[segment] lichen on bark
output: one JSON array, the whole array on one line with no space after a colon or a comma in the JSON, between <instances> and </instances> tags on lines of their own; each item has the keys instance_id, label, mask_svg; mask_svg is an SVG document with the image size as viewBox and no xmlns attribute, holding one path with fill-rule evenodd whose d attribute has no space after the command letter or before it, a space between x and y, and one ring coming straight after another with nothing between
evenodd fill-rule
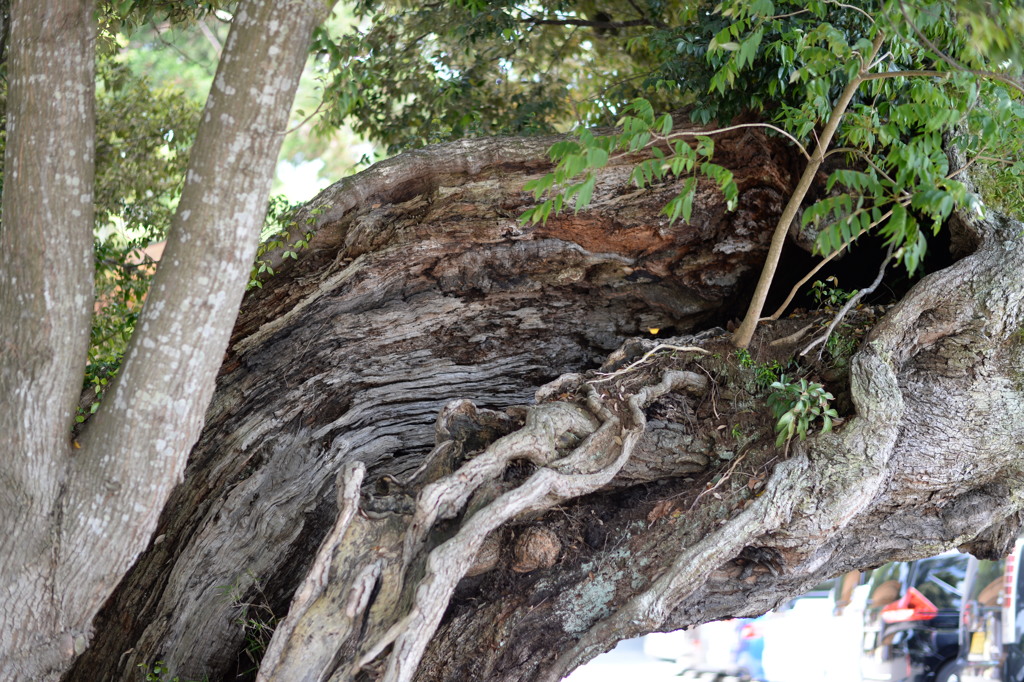
<instances>
[{"instance_id":1,"label":"lichen on bark","mask_svg":"<svg viewBox=\"0 0 1024 682\"><path fill-rule=\"evenodd\" d=\"M202 437L159 528L160 537L124 583L98 625L98 643L82 662L112 678L126 678L137 663L160 658L185 677L231 675L242 635L213 586L233 583L243 593L258 583L283 621L260 674L266 679L477 680L554 680L623 637L765 610L827 576L937 549L968 544L994 553L1013 535L1020 509L1018 435L1020 305L1018 224L996 218L962 223L977 245L976 251L921 281L896 305L856 313L864 338L843 369L806 363L842 387L842 421L834 431L776 449L772 421L763 408L765 390L735 358L724 326L750 284L792 181L782 145L748 129L715 141L740 188L740 211L730 214L718 194L706 191L690 225L669 225L658 213L676 187L629 188L621 165L604 169L592 207L527 228L516 219L532 199L522 182L547 168L543 142L482 140L423 149L331 187L313 202L316 235L307 254L248 298L239 318ZM762 325L751 351L757 363L794 353L795 346L770 345L824 319L808 315ZM547 537L542 560L523 562L516 549L531 534Z\"/></svg>"}]
</instances>

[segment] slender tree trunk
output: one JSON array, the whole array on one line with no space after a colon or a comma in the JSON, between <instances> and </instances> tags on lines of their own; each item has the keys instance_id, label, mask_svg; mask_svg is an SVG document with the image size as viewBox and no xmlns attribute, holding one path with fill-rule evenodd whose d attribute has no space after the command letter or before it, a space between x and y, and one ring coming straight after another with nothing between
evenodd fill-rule
<instances>
[{"instance_id":1,"label":"slender tree trunk","mask_svg":"<svg viewBox=\"0 0 1024 682\"><path fill-rule=\"evenodd\" d=\"M89 620L61 610L61 565L74 550L65 544L62 525L62 501L67 485L67 466L73 455L69 436L86 360L92 297L92 268L94 105L94 34L92 1L14 0L11 9L7 130L0 243L0 310L0 430L6 443L0 462L0 529L6 550L0 556L0 584L5 588L0 613L0 679L43 679L52 676L84 648Z\"/></svg>"},{"instance_id":2,"label":"slender tree trunk","mask_svg":"<svg viewBox=\"0 0 1024 682\"><path fill-rule=\"evenodd\" d=\"M0 465L0 496L6 551L0 562L0 582L7 590L0 612L0 679L51 679L63 672L88 645L93 617L147 543L170 491L181 478L189 451L197 438L254 255L273 170L313 27L325 17L331 4L320 0L283 3L255 0L240 2L207 105L164 257L118 377L99 412L74 443L68 442L75 401L82 380L92 307L93 31L92 2L25 1L12 4L9 113L3 213L2 367L0 385L5 402L0 429L9 440Z\"/></svg>"},{"instance_id":3,"label":"slender tree trunk","mask_svg":"<svg viewBox=\"0 0 1024 682\"><path fill-rule=\"evenodd\" d=\"M740 348L747 348L752 340L770 289L775 277L782 250L791 226L799 214L802 205L823 162L835 135L857 90L864 81L863 77L872 67L875 58L884 42L884 34L879 32L875 37L870 54L863 56L860 70L845 87L837 101L795 189L789 199L778 224L775 228L767 259L743 320L735 333L735 345Z\"/></svg>"}]
</instances>

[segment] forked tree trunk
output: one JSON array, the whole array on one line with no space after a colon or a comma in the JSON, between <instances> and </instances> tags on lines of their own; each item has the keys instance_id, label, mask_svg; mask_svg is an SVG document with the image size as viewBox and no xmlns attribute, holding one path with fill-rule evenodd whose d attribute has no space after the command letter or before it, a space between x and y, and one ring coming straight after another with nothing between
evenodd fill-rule
<instances>
[{"instance_id":1,"label":"forked tree trunk","mask_svg":"<svg viewBox=\"0 0 1024 682\"><path fill-rule=\"evenodd\" d=\"M90 0L14 0L11 4L9 83L0 252L0 429L5 447L0 457L0 590L0 680L58 680L90 643L93 619L150 539L166 500L180 479L198 434L255 253L276 159L313 30L328 14L331 3L319 0L285 3L251 0L237 3L233 24L198 133L166 251L118 375L96 415L72 438L76 403L85 370L93 301L93 232L95 3Z\"/></svg>"},{"instance_id":2,"label":"forked tree trunk","mask_svg":"<svg viewBox=\"0 0 1024 682\"><path fill-rule=\"evenodd\" d=\"M723 324L756 272L799 166L779 143L748 130L716 140L717 160L737 174L740 210L729 214L715 188L701 186L692 225L670 225L658 211L679 187L668 183L640 191L629 185L627 159L601 172L593 206L527 227L516 219L533 198L520 190L526 179L546 171L545 140L473 140L434 147L398 157L324 191L298 219L317 230L311 248L244 304L200 441L162 519L156 539L104 610L93 645L68 679L135 679L137 665L160 660L183 679L227 679L248 666L243 650L259 638L259 624L282 618L259 675L276 680L554 680L625 636L766 610L826 576L968 543L987 554L1001 550L1016 531L1022 502L1020 480L1021 252L1013 245L1022 225L999 219L953 226L977 250L921 282L881 319L859 313L874 328L846 368L804 361L849 389L845 418L835 431L779 447L755 371L733 355ZM755 359L793 355L797 344L768 345L808 322L767 325L752 347ZM672 331L672 339L650 339L652 327Z\"/></svg>"}]
</instances>

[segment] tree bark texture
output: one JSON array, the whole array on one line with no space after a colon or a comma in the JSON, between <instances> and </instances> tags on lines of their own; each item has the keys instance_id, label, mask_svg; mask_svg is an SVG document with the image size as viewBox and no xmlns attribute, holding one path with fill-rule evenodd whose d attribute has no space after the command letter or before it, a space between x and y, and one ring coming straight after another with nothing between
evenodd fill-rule
<instances>
[{"instance_id":1,"label":"tree bark texture","mask_svg":"<svg viewBox=\"0 0 1024 682\"><path fill-rule=\"evenodd\" d=\"M0 530L6 550L0 555L0 624L0 679L43 679L61 670L77 649L83 648L88 624L95 612L81 615L62 613L60 601L65 588L60 569L75 551L62 537L62 508L72 447L69 436L86 360L93 292L92 229L93 225L94 55L93 2L85 0L67 2L16 0L11 4L6 149L4 163L2 220L0 224L0 427L5 448L0 460Z\"/></svg>"},{"instance_id":2,"label":"tree bark texture","mask_svg":"<svg viewBox=\"0 0 1024 682\"><path fill-rule=\"evenodd\" d=\"M621 638L731 616L761 613L822 579L849 570L965 545L992 555L1015 536L1021 507L1020 472L1021 306L1019 224L996 218L953 226L976 250L947 269L930 275L886 313L858 312L873 329L841 369L806 360L842 388L843 419L834 432L779 446L753 369L738 363L721 325L748 291L800 167L782 144L748 128L716 139L717 161L736 173L740 210L730 214L715 187L700 186L691 225L671 225L658 211L680 187L670 182L639 190L628 184L628 158L600 171L593 205L528 227L516 219L533 201L522 184L548 169L545 139L493 139L456 142L402 155L327 189L298 216L315 231L312 247L244 303L201 437L159 524L156 537L97 620L96 641L67 679L133 679L137 665L161 661L184 679L229 679L262 656L261 680L556 680ZM750 349L756 359L795 354L805 319L766 324ZM262 625L276 625L274 640L255 643ZM650 328L670 329L674 336L651 338Z\"/></svg>"},{"instance_id":3,"label":"tree bark texture","mask_svg":"<svg viewBox=\"0 0 1024 682\"><path fill-rule=\"evenodd\" d=\"M56 680L89 645L93 618L150 539L170 491L180 480L189 453L197 439L255 253L275 162L313 28L325 18L330 6L319 0L284 3L250 0L239 4L200 128L166 251L119 374L96 417L72 441L71 428L86 361L93 293L94 2L14 1L11 7L10 91L4 179L0 306L0 393L4 402L0 420L6 448L0 460L0 526L7 551L0 558L0 680Z\"/></svg>"}]
</instances>

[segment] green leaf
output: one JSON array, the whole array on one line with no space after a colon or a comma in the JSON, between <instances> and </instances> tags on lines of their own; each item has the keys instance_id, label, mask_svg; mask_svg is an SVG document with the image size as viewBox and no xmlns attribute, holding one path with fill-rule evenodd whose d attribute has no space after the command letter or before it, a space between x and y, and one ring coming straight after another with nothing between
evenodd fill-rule
<instances>
[{"instance_id":1,"label":"green leaf","mask_svg":"<svg viewBox=\"0 0 1024 682\"><path fill-rule=\"evenodd\" d=\"M666 113L660 117L656 126L659 130L660 134L665 135L669 135L673 128L673 120L670 114Z\"/></svg>"},{"instance_id":2,"label":"green leaf","mask_svg":"<svg viewBox=\"0 0 1024 682\"><path fill-rule=\"evenodd\" d=\"M583 150L580 145L574 141L570 140L564 140L554 143L549 150L549 156L553 162L557 162L570 154L578 153Z\"/></svg>"},{"instance_id":3,"label":"green leaf","mask_svg":"<svg viewBox=\"0 0 1024 682\"><path fill-rule=\"evenodd\" d=\"M697 184L696 178L689 178L684 185L683 195L682 218L685 223L690 223Z\"/></svg>"},{"instance_id":4,"label":"green leaf","mask_svg":"<svg viewBox=\"0 0 1024 682\"><path fill-rule=\"evenodd\" d=\"M903 241L906 233L907 225L907 214L906 209L898 203L893 205L892 213L887 225L887 231L892 235L891 239L895 243Z\"/></svg>"},{"instance_id":5,"label":"green leaf","mask_svg":"<svg viewBox=\"0 0 1024 682\"><path fill-rule=\"evenodd\" d=\"M593 191L595 186L596 178L593 174L588 174L587 178L580 187L576 205L576 211L578 211L582 208L584 208L590 204Z\"/></svg>"},{"instance_id":6,"label":"green leaf","mask_svg":"<svg viewBox=\"0 0 1024 682\"><path fill-rule=\"evenodd\" d=\"M636 98L630 103L629 108L633 111L637 118L641 120L649 126L653 125L654 121L654 112L652 104L647 100L643 98Z\"/></svg>"},{"instance_id":7,"label":"green leaf","mask_svg":"<svg viewBox=\"0 0 1024 682\"><path fill-rule=\"evenodd\" d=\"M628 146L629 151L634 152L641 150L651 141L651 133L647 131L637 133L630 138Z\"/></svg>"},{"instance_id":8,"label":"green leaf","mask_svg":"<svg viewBox=\"0 0 1024 682\"><path fill-rule=\"evenodd\" d=\"M587 165L591 168L602 168L607 164L609 157L609 153L604 149L597 147L592 147L587 150Z\"/></svg>"},{"instance_id":9,"label":"green leaf","mask_svg":"<svg viewBox=\"0 0 1024 682\"><path fill-rule=\"evenodd\" d=\"M714 142L711 137L704 135L698 135L696 138L696 153L702 155L709 159L714 155Z\"/></svg>"}]
</instances>

